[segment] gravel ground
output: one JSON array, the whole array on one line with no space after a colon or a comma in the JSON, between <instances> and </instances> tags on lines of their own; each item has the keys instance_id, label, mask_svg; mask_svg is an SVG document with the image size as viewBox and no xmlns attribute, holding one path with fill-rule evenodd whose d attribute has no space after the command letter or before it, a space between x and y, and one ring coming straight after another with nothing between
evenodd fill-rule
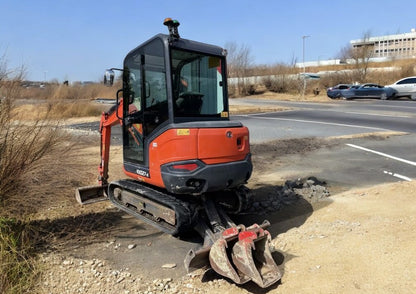
<instances>
[{"instance_id":1,"label":"gravel ground","mask_svg":"<svg viewBox=\"0 0 416 294\"><path fill-rule=\"evenodd\" d=\"M47 269L40 282L39 293L66 293L70 294L77 293L122 293L126 294L137 293L145 294L166 293L214 293L222 289L229 289L230 287L236 291L240 290L237 286L229 283L223 279L213 279L203 284L202 285L201 278L204 274L202 271L194 272L180 279L169 278L149 280L130 273L128 268L115 269L108 265L105 261L96 259L90 260L75 258L68 258L63 255L54 253L49 253L41 255L41 261Z\"/></svg>"},{"instance_id":2,"label":"gravel ground","mask_svg":"<svg viewBox=\"0 0 416 294\"><path fill-rule=\"evenodd\" d=\"M273 233L272 245L281 256L278 265L283 274L281 282L268 289L263 290L250 283L240 286L230 283L210 272L206 273L200 271L177 278L147 278L124 267L116 268L104 259L84 259L71 257L70 252L48 252L41 255L44 272L39 284L38 293L205 293L380 293L413 293L416 288L416 241L414 234L416 221L415 182L400 182L363 189L352 190L325 198L313 205L313 209L300 211L297 205L301 200L284 207L279 214L283 214L279 221L272 219L274 228L280 233ZM95 253L100 256L100 252Z\"/></svg>"},{"instance_id":3,"label":"gravel ground","mask_svg":"<svg viewBox=\"0 0 416 294\"><path fill-rule=\"evenodd\" d=\"M232 289L236 291L250 291L228 282L211 271L205 272L200 269L178 279L170 278L156 278L152 280L144 276L133 275L129 268L113 268L106 260L94 259L83 259L52 251L41 255L41 262L47 269L41 280L41 286L40 293L143 293L147 294L162 293L217 293L217 291L228 291ZM301 198L313 203L321 201L330 195L324 183L315 178L311 178L288 181L282 186L277 186L264 198L252 196L256 200L245 213L249 214L262 215L280 210L286 206L295 205ZM114 248L116 252L122 245L111 239L105 246ZM160 270L173 269L178 265L175 264L164 264ZM131 243L123 250L130 250L135 248L137 244ZM202 282L207 275L208 281ZM256 286L249 284L255 289L259 290ZM270 248L274 250L274 245Z\"/></svg>"}]
</instances>

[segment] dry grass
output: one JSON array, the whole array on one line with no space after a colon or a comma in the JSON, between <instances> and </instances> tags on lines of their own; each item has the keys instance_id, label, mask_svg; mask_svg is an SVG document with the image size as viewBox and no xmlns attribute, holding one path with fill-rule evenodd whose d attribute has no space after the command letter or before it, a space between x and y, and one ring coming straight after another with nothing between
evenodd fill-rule
<instances>
[{"instance_id":1,"label":"dry grass","mask_svg":"<svg viewBox=\"0 0 416 294\"><path fill-rule=\"evenodd\" d=\"M35 119L28 121L24 115L20 116L9 97L0 101L0 208L0 293L27 293L36 279L36 261L32 255L35 239L30 237L35 231L25 219L28 214L19 203L32 202L31 213L36 210L38 203L35 198L31 197L31 191L27 191L22 187L28 187L25 183L32 173L39 170L48 170L51 161L50 157L52 154L56 162L68 151L67 135L61 131L59 122L50 120L47 111L45 113L33 111Z\"/></svg>"},{"instance_id":2,"label":"dry grass","mask_svg":"<svg viewBox=\"0 0 416 294\"><path fill-rule=\"evenodd\" d=\"M114 85L115 86L110 87L100 84L76 85L69 86L65 85L55 84L48 84L43 88L21 88L19 94L17 98L34 99L60 100L64 99L77 100L92 100L98 98L115 98L116 93L119 88L121 88L121 83L119 82Z\"/></svg>"},{"instance_id":3,"label":"dry grass","mask_svg":"<svg viewBox=\"0 0 416 294\"><path fill-rule=\"evenodd\" d=\"M21 293L30 293L37 282L39 271L35 250L46 236L52 240L57 233L49 226L40 226L38 222L29 221L28 219L39 218L39 212L46 213L43 218L53 217L57 219L67 216L73 219L74 205L74 189L84 184L93 182L96 177L96 168L99 161L99 136L80 136L75 140L62 130L60 120L50 118L79 108L66 107L76 104L71 102L62 103L62 108L49 107L40 104L15 107L8 98L0 102L0 267L0 293L14 294ZM93 151L85 151L85 145L91 145L93 140L96 147ZM86 211L78 209L80 214Z\"/></svg>"},{"instance_id":4,"label":"dry grass","mask_svg":"<svg viewBox=\"0 0 416 294\"><path fill-rule=\"evenodd\" d=\"M33 244L35 232L27 222L18 221L18 220L0 217L0 293L8 294L27 293L35 286L38 271L34 257L34 248Z\"/></svg>"},{"instance_id":5,"label":"dry grass","mask_svg":"<svg viewBox=\"0 0 416 294\"><path fill-rule=\"evenodd\" d=\"M37 281L38 273L36 257L34 250L39 241L38 232L40 228L34 225L27 219L36 214L37 210L46 207L50 208L59 203L63 203L64 196L73 195L74 187L78 185L77 179L85 178L85 173L78 172L79 167L84 163L76 160L76 148L83 142L71 142L68 134L62 130L60 120L65 117L98 115L101 111L100 107L91 104L90 100L109 92L115 92L115 89L97 85L69 87L52 85L43 89L28 89L22 87L22 74L13 78L6 75L0 82L0 217L0 293L14 294L32 292L34 285ZM27 105L20 98L30 99L31 104ZM73 202L66 205L73 206ZM19 108L14 103L19 103Z\"/></svg>"},{"instance_id":6,"label":"dry grass","mask_svg":"<svg viewBox=\"0 0 416 294\"><path fill-rule=\"evenodd\" d=\"M290 108L275 106L258 106L258 107L239 105L230 105L230 114L234 115L237 114L261 113L268 112L275 112L289 110Z\"/></svg>"},{"instance_id":7,"label":"dry grass","mask_svg":"<svg viewBox=\"0 0 416 294\"><path fill-rule=\"evenodd\" d=\"M25 104L18 106L13 109L13 116L16 118L23 118L26 120L37 120L38 118L47 116L50 119L62 119L78 117L96 116L100 116L103 110L101 105L95 104L89 101L74 101L61 100L49 102L36 104Z\"/></svg>"},{"instance_id":8,"label":"dry grass","mask_svg":"<svg viewBox=\"0 0 416 294\"><path fill-rule=\"evenodd\" d=\"M100 105L95 105L89 102L67 102L63 101L52 105L50 113L50 117L59 119L60 118L82 117L91 116L99 116L102 111Z\"/></svg>"},{"instance_id":9,"label":"dry grass","mask_svg":"<svg viewBox=\"0 0 416 294\"><path fill-rule=\"evenodd\" d=\"M0 152L2 155L0 159L0 204L8 199L20 185L26 174L39 165L44 157L60 147L65 141L65 136L59 128L59 122L53 122L49 120L46 113L46 118L38 114L38 118L30 122L21 121L23 117L17 117L13 115L13 107L6 105L9 102L3 101L0 105Z\"/></svg>"},{"instance_id":10,"label":"dry grass","mask_svg":"<svg viewBox=\"0 0 416 294\"><path fill-rule=\"evenodd\" d=\"M19 85L22 83L14 83L14 94L9 96L14 98L17 104L13 109L13 117L21 117L27 120L36 120L47 115L49 119L63 119L75 117L97 116L101 115L103 109L102 105L91 103L95 98L107 98L114 99L117 91L121 85L119 84L109 87L101 84L79 85L70 86L53 84L49 84L44 88L24 88Z\"/></svg>"},{"instance_id":11,"label":"dry grass","mask_svg":"<svg viewBox=\"0 0 416 294\"><path fill-rule=\"evenodd\" d=\"M277 93L269 91L265 92L265 93L253 95L248 98L282 101L288 101L311 102L328 102L333 101L327 97L326 92L321 90L320 94L319 95L315 95L311 93L307 93L303 96L299 94L283 93ZM282 107L281 106L282 110L288 110Z\"/></svg>"}]
</instances>

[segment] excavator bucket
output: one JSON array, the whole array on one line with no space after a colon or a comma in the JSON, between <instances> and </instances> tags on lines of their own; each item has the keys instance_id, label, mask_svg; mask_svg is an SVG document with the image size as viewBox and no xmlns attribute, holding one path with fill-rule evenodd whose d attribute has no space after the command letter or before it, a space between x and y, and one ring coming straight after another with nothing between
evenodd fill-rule
<instances>
[{"instance_id":1,"label":"excavator bucket","mask_svg":"<svg viewBox=\"0 0 416 294\"><path fill-rule=\"evenodd\" d=\"M232 255L232 259L235 266L242 274L250 278L254 282L262 288L266 288L280 280L281 274L275 262L272 257L269 247L270 240L270 236L268 232L261 229L256 232L248 230L240 233L239 236L239 241L233 246Z\"/></svg>"},{"instance_id":2,"label":"excavator bucket","mask_svg":"<svg viewBox=\"0 0 416 294\"><path fill-rule=\"evenodd\" d=\"M106 200L108 200L107 195L107 185L97 185L95 186L89 186L77 188L75 192L75 197L78 202L83 205L88 204L94 203Z\"/></svg>"},{"instance_id":3,"label":"excavator bucket","mask_svg":"<svg viewBox=\"0 0 416 294\"><path fill-rule=\"evenodd\" d=\"M219 239L213 244L209 253L209 257L211 268L221 275L229 278L238 284L243 284L251 280L250 278L239 271L235 269L230 260L230 251L228 248L227 241L224 239Z\"/></svg>"},{"instance_id":4,"label":"excavator bucket","mask_svg":"<svg viewBox=\"0 0 416 294\"><path fill-rule=\"evenodd\" d=\"M210 267L219 274L232 280L238 284L243 284L249 281L253 281L262 288L266 288L281 280L281 274L271 254L269 247L271 238L269 233L260 226L256 224L246 228L241 226L229 228L222 232L221 237L216 240L211 246L204 247L188 256L185 260L185 265L187 269L192 268L200 268L207 260L208 254Z\"/></svg>"}]
</instances>

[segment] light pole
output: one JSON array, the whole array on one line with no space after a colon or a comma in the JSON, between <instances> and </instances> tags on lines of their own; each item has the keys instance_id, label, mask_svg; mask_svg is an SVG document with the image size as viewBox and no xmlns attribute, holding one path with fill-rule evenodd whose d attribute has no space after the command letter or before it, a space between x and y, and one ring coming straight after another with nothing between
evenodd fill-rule
<instances>
[{"instance_id":1,"label":"light pole","mask_svg":"<svg viewBox=\"0 0 416 294\"><path fill-rule=\"evenodd\" d=\"M309 35L305 35L303 36L302 37L303 44L302 48L303 64L303 85L302 98L304 97L306 89L306 77L305 70L306 72L305 63L305 39L311 36Z\"/></svg>"},{"instance_id":2,"label":"light pole","mask_svg":"<svg viewBox=\"0 0 416 294\"><path fill-rule=\"evenodd\" d=\"M303 51L302 50L303 58L303 73L305 73L305 39L312 36L308 35L304 35L305 36L302 36L303 45L302 49Z\"/></svg>"}]
</instances>

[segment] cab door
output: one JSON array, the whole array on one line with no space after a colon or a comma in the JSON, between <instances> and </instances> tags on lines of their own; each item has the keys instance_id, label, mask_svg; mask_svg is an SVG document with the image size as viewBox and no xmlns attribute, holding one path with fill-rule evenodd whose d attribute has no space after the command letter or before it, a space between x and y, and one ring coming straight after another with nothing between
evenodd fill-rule
<instances>
[{"instance_id":1,"label":"cab door","mask_svg":"<svg viewBox=\"0 0 416 294\"><path fill-rule=\"evenodd\" d=\"M143 114L142 71L139 65L139 68L133 68L125 69L124 77L125 83L123 101L123 147L123 154L124 162L143 165L144 163L144 155Z\"/></svg>"},{"instance_id":2,"label":"cab door","mask_svg":"<svg viewBox=\"0 0 416 294\"><path fill-rule=\"evenodd\" d=\"M126 172L133 173L143 177L150 178L148 153L150 140L156 135L161 125L169 120L168 101L166 77L166 65L164 57L164 49L162 40L156 39L144 45L129 53L124 62L123 79L123 154L124 168Z\"/></svg>"}]
</instances>

